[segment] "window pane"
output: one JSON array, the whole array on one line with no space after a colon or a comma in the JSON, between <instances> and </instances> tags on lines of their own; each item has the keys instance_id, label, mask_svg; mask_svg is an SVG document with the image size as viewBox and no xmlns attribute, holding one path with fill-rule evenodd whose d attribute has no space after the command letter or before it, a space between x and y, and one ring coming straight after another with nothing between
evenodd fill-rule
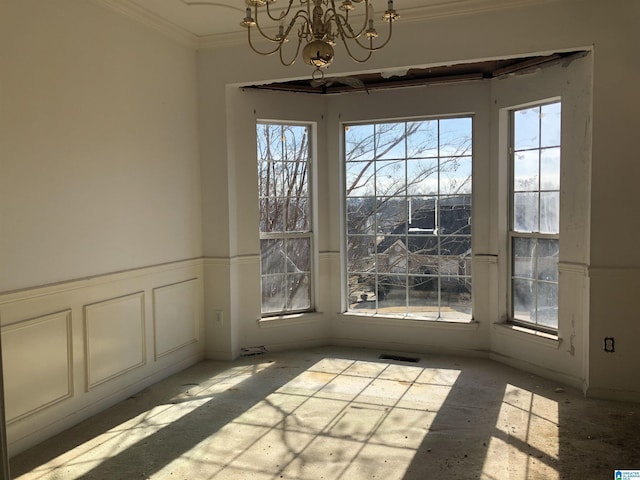
<instances>
[{"instance_id":1,"label":"window pane","mask_svg":"<svg viewBox=\"0 0 640 480\"><path fill-rule=\"evenodd\" d=\"M284 210L282 207L282 199L274 197L259 199L260 209L260 232L282 232L284 228Z\"/></svg>"},{"instance_id":2,"label":"window pane","mask_svg":"<svg viewBox=\"0 0 640 480\"><path fill-rule=\"evenodd\" d=\"M546 283L542 282L538 284L538 298L537 319L537 323L544 326L554 328L558 328L558 285L554 283Z\"/></svg>"},{"instance_id":3,"label":"window pane","mask_svg":"<svg viewBox=\"0 0 640 480\"><path fill-rule=\"evenodd\" d=\"M358 234L375 233L375 213L376 201L374 197L367 198L359 198L347 199L347 232L350 234Z\"/></svg>"},{"instance_id":4,"label":"window pane","mask_svg":"<svg viewBox=\"0 0 640 480\"><path fill-rule=\"evenodd\" d=\"M535 322L535 284L532 280L528 280L516 278L517 279L513 279L512 293L513 297L513 314L515 319L530 322Z\"/></svg>"},{"instance_id":5,"label":"window pane","mask_svg":"<svg viewBox=\"0 0 640 480\"><path fill-rule=\"evenodd\" d=\"M310 272L310 267L311 263L310 258L310 252L311 242L310 238L296 238L286 240L286 247L287 255L286 264L287 272L294 272L299 273L306 272Z\"/></svg>"},{"instance_id":6,"label":"window pane","mask_svg":"<svg viewBox=\"0 0 640 480\"><path fill-rule=\"evenodd\" d=\"M460 319L471 320L472 307L471 286L471 277L457 277L444 280L442 280L443 284L442 291L442 300L441 317L444 319Z\"/></svg>"},{"instance_id":7,"label":"window pane","mask_svg":"<svg viewBox=\"0 0 640 480\"><path fill-rule=\"evenodd\" d=\"M310 218L309 207L309 201L307 197L288 197L285 203L286 227L285 231L290 232L301 232L310 231L310 226L309 222Z\"/></svg>"},{"instance_id":8,"label":"window pane","mask_svg":"<svg viewBox=\"0 0 640 480\"><path fill-rule=\"evenodd\" d=\"M441 197L439 204L438 234L442 235L471 235L471 217L472 211L470 194L465 196Z\"/></svg>"},{"instance_id":9,"label":"window pane","mask_svg":"<svg viewBox=\"0 0 640 480\"><path fill-rule=\"evenodd\" d=\"M436 229L436 209L437 197L410 197L408 201L409 217L408 229L409 234L421 235L434 233Z\"/></svg>"},{"instance_id":10,"label":"window pane","mask_svg":"<svg viewBox=\"0 0 640 480\"><path fill-rule=\"evenodd\" d=\"M418 273L422 274L426 272L433 273L437 273L439 246L439 238L435 235L410 235L407 239L409 254L409 266L412 273Z\"/></svg>"},{"instance_id":11,"label":"window pane","mask_svg":"<svg viewBox=\"0 0 640 480\"><path fill-rule=\"evenodd\" d=\"M539 125L540 115L540 110L538 106L533 108L525 109L514 112L514 146L515 150L521 150L535 148L539 148L540 144L540 129Z\"/></svg>"},{"instance_id":12,"label":"window pane","mask_svg":"<svg viewBox=\"0 0 640 480\"><path fill-rule=\"evenodd\" d=\"M513 276L532 279L535 278L536 266L536 250L537 240L529 238L514 238L512 252L513 250Z\"/></svg>"},{"instance_id":13,"label":"window pane","mask_svg":"<svg viewBox=\"0 0 640 480\"><path fill-rule=\"evenodd\" d=\"M263 161L279 161L283 160L282 135L282 129L280 125L258 124L257 129L258 158Z\"/></svg>"},{"instance_id":14,"label":"window pane","mask_svg":"<svg viewBox=\"0 0 640 480\"><path fill-rule=\"evenodd\" d=\"M378 285L378 311L391 314L406 314L407 310L407 277L403 275L386 275L379 278Z\"/></svg>"},{"instance_id":15,"label":"window pane","mask_svg":"<svg viewBox=\"0 0 640 480\"><path fill-rule=\"evenodd\" d=\"M276 196L282 193L282 172L279 163L270 161L259 161L258 168L259 194L261 197Z\"/></svg>"},{"instance_id":16,"label":"window pane","mask_svg":"<svg viewBox=\"0 0 640 480\"><path fill-rule=\"evenodd\" d=\"M374 125L353 125L345 127L345 145L346 161L366 161L374 159Z\"/></svg>"},{"instance_id":17,"label":"window pane","mask_svg":"<svg viewBox=\"0 0 640 480\"><path fill-rule=\"evenodd\" d=\"M438 157L438 120L429 120L419 122L411 122L407 123L407 158L413 158Z\"/></svg>"},{"instance_id":18,"label":"window pane","mask_svg":"<svg viewBox=\"0 0 640 480\"><path fill-rule=\"evenodd\" d=\"M537 262L537 279L542 280L556 282L558 281L558 262L559 244L558 240L552 239L538 239Z\"/></svg>"},{"instance_id":19,"label":"window pane","mask_svg":"<svg viewBox=\"0 0 640 480\"><path fill-rule=\"evenodd\" d=\"M407 161L407 186L409 195L432 195L437 194L439 189L438 184L438 159L415 159Z\"/></svg>"},{"instance_id":20,"label":"window pane","mask_svg":"<svg viewBox=\"0 0 640 480\"><path fill-rule=\"evenodd\" d=\"M555 234L559 233L560 194L557 192L542 192L540 195L540 227L539 232L544 233Z\"/></svg>"},{"instance_id":21,"label":"window pane","mask_svg":"<svg viewBox=\"0 0 640 480\"><path fill-rule=\"evenodd\" d=\"M376 212L377 222L377 233L382 234L393 234L391 235L405 234L407 229L407 201L405 197L395 198L379 198Z\"/></svg>"},{"instance_id":22,"label":"window pane","mask_svg":"<svg viewBox=\"0 0 640 480\"><path fill-rule=\"evenodd\" d=\"M307 133L307 127L299 125L282 125L283 137L284 161L294 162L307 162L309 153Z\"/></svg>"},{"instance_id":23,"label":"window pane","mask_svg":"<svg viewBox=\"0 0 640 480\"><path fill-rule=\"evenodd\" d=\"M378 264L379 271L384 271L385 273L404 274L407 272L407 248L405 244L405 237L392 237L393 242L392 245L385 249L384 252L378 252L379 266Z\"/></svg>"},{"instance_id":24,"label":"window pane","mask_svg":"<svg viewBox=\"0 0 640 480\"><path fill-rule=\"evenodd\" d=\"M374 271L375 265L375 258L376 238L373 236L350 236L347 237L347 266L348 272L362 273Z\"/></svg>"},{"instance_id":25,"label":"window pane","mask_svg":"<svg viewBox=\"0 0 640 480\"><path fill-rule=\"evenodd\" d=\"M440 194L449 195L467 193L471 193L472 165L472 161L470 157L449 157L441 160L440 171Z\"/></svg>"},{"instance_id":26,"label":"window pane","mask_svg":"<svg viewBox=\"0 0 640 480\"><path fill-rule=\"evenodd\" d=\"M260 241L261 249L261 269L262 275L269 275L273 274L284 273L286 269L286 258L283 239L269 239Z\"/></svg>"},{"instance_id":27,"label":"window pane","mask_svg":"<svg viewBox=\"0 0 640 480\"><path fill-rule=\"evenodd\" d=\"M310 278L309 274L293 274L287 276L288 284L288 301L287 310L291 310L296 311L309 309L311 304L310 301Z\"/></svg>"},{"instance_id":28,"label":"window pane","mask_svg":"<svg viewBox=\"0 0 640 480\"><path fill-rule=\"evenodd\" d=\"M445 260L448 262L454 262L458 264L462 263L463 259L471 255L471 237L467 236L441 236L440 251L440 256L441 260ZM463 273L460 267L457 271L456 275Z\"/></svg>"},{"instance_id":29,"label":"window pane","mask_svg":"<svg viewBox=\"0 0 640 480\"><path fill-rule=\"evenodd\" d=\"M307 168L308 164L305 160L304 162L283 162L284 173L284 195L293 196L308 196L308 177Z\"/></svg>"},{"instance_id":30,"label":"window pane","mask_svg":"<svg viewBox=\"0 0 640 480\"><path fill-rule=\"evenodd\" d=\"M537 150L532 151L516 152L514 155L514 191L518 192L523 191L536 191L540 189L539 176L539 151Z\"/></svg>"},{"instance_id":31,"label":"window pane","mask_svg":"<svg viewBox=\"0 0 640 480\"><path fill-rule=\"evenodd\" d=\"M520 232L533 232L538 231L538 193L514 193L514 230Z\"/></svg>"},{"instance_id":32,"label":"window pane","mask_svg":"<svg viewBox=\"0 0 640 480\"><path fill-rule=\"evenodd\" d=\"M386 196L401 195L405 193L406 183L405 161L378 161L376 164L376 195L381 196Z\"/></svg>"},{"instance_id":33,"label":"window pane","mask_svg":"<svg viewBox=\"0 0 640 480\"><path fill-rule=\"evenodd\" d=\"M439 155L453 157L470 156L472 153L472 120L469 116L464 118L453 118L440 120L440 147Z\"/></svg>"},{"instance_id":34,"label":"window pane","mask_svg":"<svg viewBox=\"0 0 640 480\"><path fill-rule=\"evenodd\" d=\"M262 276L262 313L271 313L284 311L286 307L286 276L282 275L277 275L273 276Z\"/></svg>"},{"instance_id":35,"label":"window pane","mask_svg":"<svg viewBox=\"0 0 640 480\"><path fill-rule=\"evenodd\" d=\"M561 102L557 102L552 104L541 106L541 147L558 146L561 144Z\"/></svg>"},{"instance_id":36,"label":"window pane","mask_svg":"<svg viewBox=\"0 0 640 480\"><path fill-rule=\"evenodd\" d=\"M349 296L348 300L350 309L365 313L375 313L377 306L376 283L376 275L349 275L348 284L348 292Z\"/></svg>"},{"instance_id":37,"label":"window pane","mask_svg":"<svg viewBox=\"0 0 640 480\"><path fill-rule=\"evenodd\" d=\"M549 148L541 151L541 169L540 190L560 190L560 148Z\"/></svg>"},{"instance_id":38,"label":"window pane","mask_svg":"<svg viewBox=\"0 0 640 480\"><path fill-rule=\"evenodd\" d=\"M405 122L399 123L378 124L376 130L376 158L381 159L404 159L406 151L405 138Z\"/></svg>"},{"instance_id":39,"label":"window pane","mask_svg":"<svg viewBox=\"0 0 640 480\"><path fill-rule=\"evenodd\" d=\"M346 193L348 197L355 196L359 196L361 197L374 195L375 193L374 186L375 188L375 167L374 162L348 162L346 165Z\"/></svg>"},{"instance_id":40,"label":"window pane","mask_svg":"<svg viewBox=\"0 0 640 480\"><path fill-rule=\"evenodd\" d=\"M408 311L409 315L416 316L431 320L436 320L440 317L439 298L439 281L437 276L429 275L411 276L408 291Z\"/></svg>"}]
</instances>

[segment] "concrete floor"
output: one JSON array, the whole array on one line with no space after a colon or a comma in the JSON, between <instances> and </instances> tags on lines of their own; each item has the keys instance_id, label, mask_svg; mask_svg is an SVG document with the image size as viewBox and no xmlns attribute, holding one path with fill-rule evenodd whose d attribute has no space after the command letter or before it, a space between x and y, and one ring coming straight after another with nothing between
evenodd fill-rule
<instances>
[{"instance_id":1,"label":"concrete floor","mask_svg":"<svg viewBox=\"0 0 640 480\"><path fill-rule=\"evenodd\" d=\"M434 479L545 479L613 479L615 469L640 469L640 405L586 399L577 391L485 359L422 355L417 363L378 359L381 352L335 348L319 349L244 357L234 363L203 362L148 389L64 433L12 459L12 476L17 479L180 479L287 480Z\"/></svg>"}]
</instances>

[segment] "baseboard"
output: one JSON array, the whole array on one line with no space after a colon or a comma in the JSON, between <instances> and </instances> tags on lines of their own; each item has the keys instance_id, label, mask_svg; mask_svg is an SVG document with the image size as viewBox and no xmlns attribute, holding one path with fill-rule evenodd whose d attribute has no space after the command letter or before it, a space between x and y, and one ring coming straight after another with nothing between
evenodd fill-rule
<instances>
[{"instance_id":1,"label":"baseboard","mask_svg":"<svg viewBox=\"0 0 640 480\"><path fill-rule=\"evenodd\" d=\"M586 389L585 396L590 398L594 398L626 402L640 403L640 392L636 391L630 391L613 389L597 388L590 387Z\"/></svg>"},{"instance_id":2,"label":"baseboard","mask_svg":"<svg viewBox=\"0 0 640 480\"><path fill-rule=\"evenodd\" d=\"M367 340L343 338L332 338L329 344L331 346L363 348L374 350L383 350L389 352L417 353L441 355L448 355L481 358L488 358L488 351L478 349L456 348L435 346L427 345L391 342L383 342Z\"/></svg>"},{"instance_id":3,"label":"baseboard","mask_svg":"<svg viewBox=\"0 0 640 480\"><path fill-rule=\"evenodd\" d=\"M561 383L561 384L575 388L581 391L583 390L583 379L570 375L543 367L523 360L510 357L494 352L490 352L488 357L492 360L518 369L524 371L529 372L544 378Z\"/></svg>"}]
</instances>

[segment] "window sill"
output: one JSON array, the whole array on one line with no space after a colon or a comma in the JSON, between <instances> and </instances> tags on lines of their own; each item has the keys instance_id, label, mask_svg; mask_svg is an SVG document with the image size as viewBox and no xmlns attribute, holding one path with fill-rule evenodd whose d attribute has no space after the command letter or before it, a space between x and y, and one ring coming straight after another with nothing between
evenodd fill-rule
<instances>
[{"instance_id":1,"label":"window sill","mask_svg":"<svg viewBox=\"0 0 640 480\"><path fill-rule=\"evenodd\" d=\"M558 349L563 340L556 335L521 326L522 325L515 325L508 323L494 323L494 329L498 332L506 334L509 334L513 333L516 337L555 349Z\"/></svg>"},{"instance_id":2,"label":"window sill","mask_svg":"<svg viewBox=\"0 0 640 480\"><path fill-rule=\"evenodd\" d=\"M267 328L283 326L287 326L308 324L317 322L322 319L325 315L321 312L307 312L303 313L291 314L284 315L261 318L256 321L261 328Z\"/></svg>"},{"instance_id":3,"label":"window sill","mask_svg":"<svg viewBox=\"0 0 640 480\"><path fill-rule=\"evenodd\" d=\"M417 327L450 329L453 330L478 330L479 323L473 320L469 321L465 320L433 320L399 316L396 317L392 316L376 314L361 314L349 312L338 314L338 318L344 323L355 323L373 325Z\"/></svg>"}]
</instances>

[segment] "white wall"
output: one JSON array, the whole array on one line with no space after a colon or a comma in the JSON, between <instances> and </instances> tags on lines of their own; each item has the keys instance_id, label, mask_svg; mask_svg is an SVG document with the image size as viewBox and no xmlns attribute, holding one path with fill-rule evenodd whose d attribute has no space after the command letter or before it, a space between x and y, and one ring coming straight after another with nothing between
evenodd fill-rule
<instances>
[{"instance_id":1,"label":"white wall","mask_svg":"<svg viewBox=\"0 0 640 480\"><path fill-rule=\"evenodd\" d=\"M518 8L505 8L497 11L439 18L415 24L405 18L396 26L393 42L362 67L349 62L339 48L329 74L369 71L414 65L423 66L592 48L592 91L579 92L580 99L593 101L593 117L581 120L585 130L572 132L573 150L587 152L592 141L592 157L584 156L574 171L587 185L575 195L563 195L563 203L572 204L580 221L563 232L579 244L578 254L570 244L561 267L561 282L574 285L559 303L565 317L561 326L562 343L548 344L545 339L518 340L513 332L491 329L489 339L479 341L476 333L457 333L463 349L480 347L486 341L496 358L580 384L591 394L640 399L640 385L633 367L640 359L634 340L638 335L635 319L636 307L630 281L640 273L637 227L632 220L640 194L636 184L639 177L632 132L640 128L640 119L637 115L640 47L640 3L624 0L556 0ZM234 189L247 187L228 173L228 168L236 158L230 153L236 132L227 130L228 113L235 108L235 97L226 90L229 85L310 76L309 68L299 64L289 69L280 66L275 58L258 57L243 45L202 51L199 56L199 78L201 89L201 128L202 138L203 184L211 183L203 193L204 251L218 262L231 262L238 251L235 238L212 231L234 207ZM330 322L334 341L350 341L361 333L379 338L391 330L370 324L354 327L347 336L343 326L338 325L339 297L334 290L327 294L332 310L325 313L323 322ZM230 303L219 307L230 309L232 326L228 332L212 330L211 335L223 344L240 346L241 338L233 336L234 310L241 300L229 292ZM255 271L248 269L242 274L207 278L207 292L214 285L243 284ZM486 307L489 322L501 320L504 285L488 292L497 299ZM339 231L329 225L330 270L333 280L340 274L335 264L339 247ZM612 354L602 352L603 336L616 336L616 352ZM490 241L491 251L502 253L499 227ZM295 345L296 334L282 326L280 335ZM330 214L337 214L336 195L330 195ZM393 94L380 108L392 108L396 102ZM616 225L625 231L612 240ZM491 259L478 268L494 269ZM256 335L251 341L267 340L273 337ZM491 284L497 284L501 275L495 272ZM573 92L573 85L567 84L564 92ZM330 145L329 157L339 151ZM337 172L331 171L331 182L335 181Z\"/></svg>"},{"instance_id":2,"label":"white wall","mask_svg":"<svg viewBox=\"0 0 640 480\"><path fill-rule=\"evenodd\" d=\"M87 0L1 0L0 5L0 305L9 445L10 453L16 453L199 359L203 356L202 232L198 128L197 52Z\"/></svg>"},{"instance_id":3,"label":"white wall","mask_svg":"<svg viewBox=\"0 0 640 480\"><path fill-rule=\"evenodd\" d=\"M202 246L199 168L196 53L88 1L75 0L40 1L36 0L2 1L0 17L0 47L3 53L0 74L0 143L2 150L0 177L0 292L200 256Z\"/></svg>"}]
</instances>

